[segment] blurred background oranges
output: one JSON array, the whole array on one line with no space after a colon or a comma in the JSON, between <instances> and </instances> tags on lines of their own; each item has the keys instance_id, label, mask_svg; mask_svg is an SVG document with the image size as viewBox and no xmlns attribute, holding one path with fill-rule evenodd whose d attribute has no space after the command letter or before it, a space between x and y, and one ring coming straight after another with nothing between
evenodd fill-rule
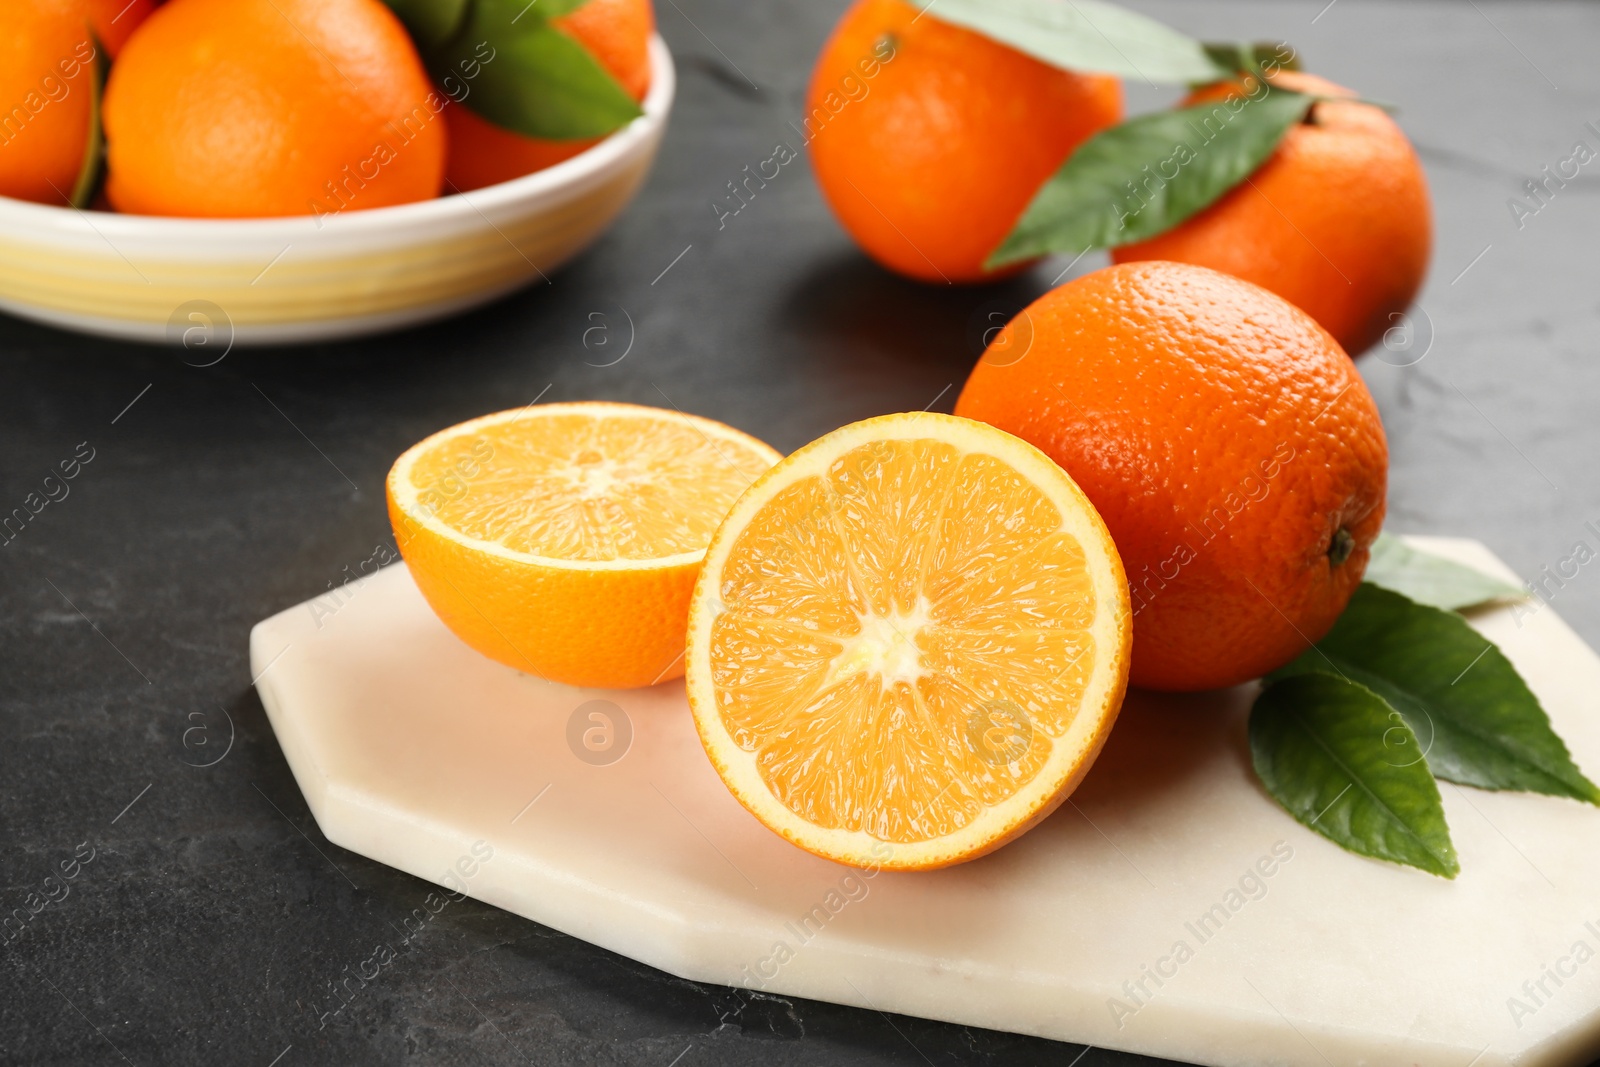
<instances>
[{"instance_id":1,"label":"blurred background oranges","mask_svg":"<svg viewBox=\"0 0 1600 1067\"><path fill-rule=\"evenodd\" d=\"M139 25L156 9L158 0L88 0L87 6L90 25L97 40L103 44L108 55L114 59L119 55L123 46Z\"/></svg>"},{"instance_id":2,"label":"blurred background oranges","mask_svg":"<svg viewBox=\"0 0 1600 1067\"><path fill-rule=\"evenodd\" d=\"M138 214L224 217L323 214L404 203L438 195L443 179L446 133L440 114L447 99L436 92L402 23L378 0L171 0L129 41L107 84L104 107L109 173L106 193L116 210Z\"/></svg>"},{"instance_id":3,"label":"blurred background oranges","mask_svg":"<svg viewBox=\"0 0 1600 1067\"><path fill-rule=\"evenodd\" d=\"M985 271L983 261L1005 237L1040 186L1086 138L1121 119L1123 105L1120 79L1106 75L1081 74L1053 67L976 32L929 17L902 0L858 0L839 21L815 65L808 90L804 122L812 164L822 193L842 225L869 256L895 272L935 283L974 282L1015 273L1022 265L998 272Z\"/></svg>"},{"instance_id":4,"label":"blurred background oranges","mask_svg":"<svg viewBox=\"0 0 1600 1067\"><path fill-rule=\"evenodd\" d=\"M506 181L574 157L604 137L538 138L496 124L474 112L472 75L453 70L438 37L412 34L401 18L426 16L426 28L462 31L470 5L387 4L377 0L17 0L4 12L0 51L0 162L0 196L145 215L211 217L319 216L411 202ZM560 16L510 19L505 33L559 33L575 40L597 63L586 84L561 84L567 97L597 92L641 102L651 85L649 47L655 24L650 0L588 0ZM539 49L525 48L495 71L501 92L537 94L519 81ZM484 40L480 55L495 57L497 41ZM516 40L500 40L508 56L517 52Z\"/></svg>"},{"instance_id":5,"label":"blurred background oranges","mask_svg":"<svg viewBox=\"0 0 1600 1067\"><path fill-rule=\"evenodd\" d=\"M1291 126L1273 154L1255 173L1201 213L1151 239L1112 250L1113 261L1172 260L1210 267L1262 285L1309 313L1352 355L1373 346L1413 301L1425 277L1432 247L1432 216L1426 177L1414 148L1394 120L1379 107L1354 101L1356 93L1314 75L1285 70L1272 79L1274 85L1322 97L1305 121ZM1239 86L1223 82L1191 94L1186 105L1240 95Z\"/></svg>"},{"instance_id":6,"label":"blurred background oranges","mask_svg":"<svg viewBox=\"0 0 1600 1067\"><path fill-rule=\"evenodd\" d=\"M40 202L66 205L77 183L91 139L91 118L97 50L90 34L88 14L80 0L27 0L8 7L5 32L0 33L0 107L7 109L0 116L0 195Z\"/></svg>"}]
</instances>

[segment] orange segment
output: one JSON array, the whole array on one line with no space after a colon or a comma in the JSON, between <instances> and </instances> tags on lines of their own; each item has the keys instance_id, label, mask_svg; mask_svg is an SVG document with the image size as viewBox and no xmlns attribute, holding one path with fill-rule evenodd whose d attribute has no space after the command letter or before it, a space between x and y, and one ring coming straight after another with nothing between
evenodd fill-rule
<instances>
[{"instance_id":1,"label":"orange segment","mask_svg":"<svg viewBox=\"0 0 1600 1067\"><path fill-rule=\"evenodd\" d=\"M1111 728L1125 688L1131 630L1126 581L1115 549L1096 511L1064 471L1031 446L993 427L950 416L919 413L887 416L848 426L809 445L767 472L738 500L711 542L690 613L686 684L699 731L711 760L738 800L774 831L818 855L856 865L923 870L975 858L1024 832L1055 808L1083 778Z\"/></svg>"},{"instance_id":2,"label":"orange segment","mask_svg":"<svg viewBox=\"0 0 1600 1067\"><path fill-rule=\"evenodd\" d=\"M624 403L545 404L486 416L440 431L398 458L387 480L389 508L399 547L419 588L446 625L474 649L514 667L566 684L620 688L652 684L681 675L688 602L708 542L728 508L780 455L760 441L708 419Z\"/></svg>"}]
</instances>

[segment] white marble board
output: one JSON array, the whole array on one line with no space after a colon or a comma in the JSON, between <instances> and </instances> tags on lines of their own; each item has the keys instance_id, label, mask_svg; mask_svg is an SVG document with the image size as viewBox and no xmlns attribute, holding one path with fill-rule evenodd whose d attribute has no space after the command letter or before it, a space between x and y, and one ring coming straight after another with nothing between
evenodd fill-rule
<instances>
[{"instance_id":1,"label":"white marble board","mask_svg":"<svg viewBox=\"0 0 1600 1067\"><path fill-rule=\"evenodd\" d=\"M1463 872L1454 882L1348 854L1297 824L1259 788L1249 769L1244 724L1254 687L1181 698L1132 693L1105 752L1071 802L1020 841L969 865L928 873L861 873L809 855L770 833L728 795L699 746L680 681L628 692L571 689L523 675L477 655L442 627L401 564L257 624L251 636L252 672L280 744L323 833L340 846L683 977L1220 1066L1577 1067L1600 1053L1600 810L1559 799L1440 786ZM1582 768L1600 775L1600 659L1545 606L1536 602L1472 616L1529 680ZM1481 544L1417 538L1420 545L1514 580Z\"/></svg>"}]
</instances>

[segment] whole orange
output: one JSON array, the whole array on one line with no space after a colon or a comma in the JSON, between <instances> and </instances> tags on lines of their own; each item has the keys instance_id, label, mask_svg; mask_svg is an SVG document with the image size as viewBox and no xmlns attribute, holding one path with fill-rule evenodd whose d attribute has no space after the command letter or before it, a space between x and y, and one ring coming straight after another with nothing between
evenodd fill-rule
<instances>
[{"instance_id":1,"label":"whole orange","mask_svg":"<svg viewBox=\"0 0 1600 1067\"><path fill-rule=\"evenodd\" d=\"M45 203L67 205L81 170L89 141L95 52L82 4L76 0L32 0L7 6L0 35L0 167L0 195Z\"/></svg>"},{"instance_id":2,"label":"whole orange","mask_svg":"<svg viewBox=\"0 0 1600 1067\"><path fill-rule=\"evenodd\" d=\"M553 140L528 137L506 130L475 114L468 101L467 106L452 106L446 113L451 136L446 178L453 190L466 191L520 177L575 156L597 143L599 139ZM650 86L651 74L648 45L655 26L651 0L587 0L578 9L551 21L553 26L577 39L636 101L642 101Z\"/></svg>"},{"instance_id":3,"label":"whole orange","mask_svg":"<svg viewBox=\"0 0 1600 1067\"><path fill-rule=\"evenodd\" d=\"M88 0L89 18L96 36L104 45L111 58L119 56L122 48L133 32L157 7L156 0Z\"/></svg>"},{"instance_id":4,"label":"whole orange","mask_svg":"<svg viewBox=\"0 0 1600 1067\"><path fill-rule=\"evenodd\" d=\"M969 377L954 411L992 424L1034 444L1065 468L1099 510L1125 563L1134 614L1132 684L1157 689L1196 691L1244 682L1284 664L1328 631L1359 583L1385 511L1387 445L1377 408L1352 363L1334 339L1308 315L1261 287L1202 267L1153 260L1105 268L1044 294L1004 328Z\"/></svg>"},{"instance_id":5,"label":"whole orange","mask_svg":"<svg viewBox=\"0 0 1600 1067\"><path fill-rule=\"evenodd\" d=\"M128 42L112 71L105 94L104 121L108 147L108 197L118 211L142 214L229 217L335 214L432 198L441 187L447 136L441 113L448 100L435 92L405 29L379 0L172 0L154 13Z\"/></svg>"},{"instance_id":6,"label":"whole orange","mask_svg":"<svg viewBox=\"0 0 1600 1067\"><path fill-rule=\"evenodd\" d=\"M1052 67L977 33L938 20L936 9L925 14L901 0L857 0L834 29L815 65L808 90L804 131L820 190L843 227L870 256L889 269L927 282L979 282L1017 272L1025 263L997 272L984 271L983 260L1002 242L1037 190L1083 140L1121 119L1121 84L1116 77L1073 73Z\"/></svg>"},{"instance_id":7,"label":"whole orange","mask_svg":"<svg viewBox=\"0 0 1600 1067\"><path fill-rule=\"evenodd\" d=\"M1432 245L1431 207L1424 171L1407 137L1379 107L1350 101L1316 102L1307 121L1291 128L1270 158L1243 182L1205 210L1177 227L1148 240L1112 250L1114 262L1155 259L1179 261L1211 267L1266 287L1311 314L1352 354L1359 354L1382 337L1416 296L1426 273ZM1284 71L1271 80L1274 86L1326 96L1352 96L1352 92L1316 76ZM1187 103L1196 104L1238 93L1240 88L1225 83L1196 92Z\"/></svg>"}]
</instances>

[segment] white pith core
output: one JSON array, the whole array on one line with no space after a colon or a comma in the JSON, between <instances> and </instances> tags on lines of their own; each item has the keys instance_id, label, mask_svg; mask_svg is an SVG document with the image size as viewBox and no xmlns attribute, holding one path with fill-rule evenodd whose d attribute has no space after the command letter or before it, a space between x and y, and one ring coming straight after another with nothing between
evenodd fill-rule
<instances>
[{"instance_id":1,"label":"white pith core","mask_svg":"<svg viewBox=\"0 0 1600 1067\"><path fill-rule=\"evenodd\" d=\"M844 639L844 648L830 663L825 686L830 687L864 671L878 675L883 688L888 689L900 683L914 684L928 672L922 662L917 640L923 627L930 622L930 605L926 597L920 597L911 612L892 610L887 616L865 611L859 614L860 633Z\"/></svg>"},{"instance_id":2,"label":"white pith core","mask_svg":"<svg viewBox=\"0 0 1600 1067\"><path fill-rule=\"evenodd\" d=\"M558 476L573 486L581 499L594 499L612 496L617 487L649 480L646 472L629 466L613 458L602 456L598 451L588 450L577 456L572 464L558 471Z\"/></svg>"}]
</instances>

